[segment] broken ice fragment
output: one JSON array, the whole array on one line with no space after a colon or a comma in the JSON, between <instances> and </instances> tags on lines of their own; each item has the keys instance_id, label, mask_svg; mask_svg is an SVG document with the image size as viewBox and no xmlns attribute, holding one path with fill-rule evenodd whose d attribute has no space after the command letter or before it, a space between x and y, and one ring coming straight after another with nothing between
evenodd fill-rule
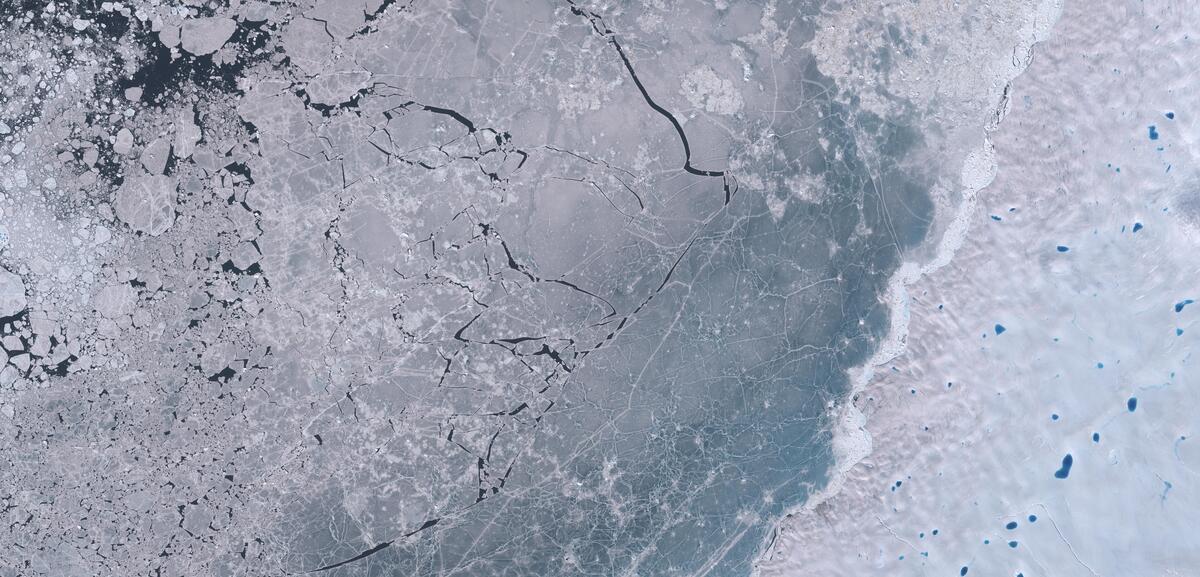
<instances>
[{"instance_id":1,"label":"broken ice fragment","mask_svg":"<svg viewBox=\"0 0 1200 577\"><path fill-rule=\"evenodd\" d=\"M253 243L242 242L234 251L231 257L232 264L239 270L245 271L260 260L261 255Z\"/></svg>"},{"instance_id":2,"label":"broken ice fragment","mask_svg":"<svg viewBox=\"0 0 1200 577\"><path fill-rule=\"evenodd\" d=\"M702 66L693 70L681 80L681 91L693 107L717 114L731 115L740 111L744 105L742 96L732 81L723 78L712 68L708 66Z\"/></svg>"},{"instance_id":3,"label":"broken ice fragment","mask_svg":"<svg viewBox=\"0 0 1200 577\"><path fill-rule=\"evenodd\" d=\"M25 292L25 287L21 278L7 270L0 268L0 317L10 317L20 313L26 309L27 303Z\"/></svg>"},{"instance_id":4,"label":"broken ice fragment","mask_svg":"<svg viewBox=\"0 0 1200 577\"><path fill-rule=\"evenodd\" d=\"M160 175L164 173L170 152L171 144L164 138L157 138L144 148L140 159L143 166L151 175Z\"/></svg>"},{"instance_id":5,"label":"broken ice fragment","mask_svg":"<svg viewBox=\"0 0 1200 577\"><path fill-rule=\"evenodd\" d=\"M132 132L126 128L122 128L117 135L113 147L114 152L121 155L127 155L132 149L134 138Z\"/></svg>"},{"instance_id":6,"label":"broken ice fragment","mask_svg":"<svg viewBox=\"0 0 1200 577\"><path fill-rule=\"evenodd\" d=\"M133 229L157 237L171 227L174 221L176 185L174 180L165 175L135 177L125 182L117 192L114 204L116 215Z\"/></svg>"},{"instance_id":7,"label":"broken ice fragment","mask_svg":"<svg viewBox=\"0 0 1200 577\"><path fill-rule=\"evenodd\" d=\"M272 15L275 8L260 0L246 0L242 3L241 10L241 18L247 22L255 23L267 21Z\"/></svg>"},{"instance_id":8,"label":"broken ice fragment","mask_svg":"<svg viewBox=\"0 0 1200 577\"><path fill-rule=\"evenodd\" d=\"M213 53L220 49L233 34L236 29L236 23L230 18L197 18L185 21L182 26L181 33L181 45L183 49L195 55L205 55Z\"/></svg>"},{"instance_id":9,"label":"broken ice fragment","mask_svg":"<svg viewBox=\"0 0 1200 577\"><path fill-rule=\"evenodd\" d=\"M167 25L158 31L159 39L162 44L168 48L174 48L180 44L180 27L173 25Z\"/></svg>"},{"instance_id":10,"label":"broken ice fragment","mask_svg":"<svg viewBox=\"0 0 1200 577\"><path fill-rule=\"evenodd\" d=\"M26 372L29 370L31 363L31 359L29 353L23 353L13 357L9 360L19 371Z\"/></svg>"},{"instance_id":11,"label":"broken ice fragment","mask_svg":"<svg viewBox=\"0 0 1200 577\"><path fill-rule=\"evenodd\" d=\"M119 284L105 287L98 292L93 302L95 310L106 318L113 319L132 313L136 304L137 292L128 284Z\"/></svg>"},{"instance_id":12,"label":"broken ice fragment","mask_svg":"<svg viewBox=\"0 0 1200 577\"><path fill-rule=\"evenodd\" d=\"M20 376L18 371L14 366L6 365L0 371L0 386L8 387L12 385Z\"/></svg>"},{"instance_id":13,"label":"broken ice fragment","mask_svg":"<svg viewBox=\"0 0 1200 577\"><path fill-rule=\"evenodd\" d=\"M193 119L194 113L190 108L180 113L176 123L176 135L174 145L174 152L177 157L183 159L191 157L195 150L197 144L202 136L201 130L195 123Z\"/></svg>"}]
</instances>

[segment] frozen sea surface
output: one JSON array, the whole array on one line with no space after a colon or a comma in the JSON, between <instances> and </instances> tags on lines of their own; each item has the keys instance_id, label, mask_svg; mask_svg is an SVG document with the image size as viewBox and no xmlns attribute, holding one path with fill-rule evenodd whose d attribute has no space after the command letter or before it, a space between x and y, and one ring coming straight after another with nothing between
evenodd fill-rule
<instances>
[{"instance_id":1,"label":"frozen sea surface","mask_svg":"<svg viewBox=\"0 0 1200 577\"><path fill-rule=\"evenodd\" d=\"M287 0L68 2L25 0L0 4L0 345L0 575L385 576L895 574L902 571L1163 574L1197 564L1180 542L1195 504L1186 363L1199 298L1189 257L1200 226L1187 69L1195 16L1187 6L1104 3L1105 17L1051 0L835 2L812 0L510 0ZM1144 543L1142 556L1114 557L1128 542Z\"/></svg>"}]
</instances>

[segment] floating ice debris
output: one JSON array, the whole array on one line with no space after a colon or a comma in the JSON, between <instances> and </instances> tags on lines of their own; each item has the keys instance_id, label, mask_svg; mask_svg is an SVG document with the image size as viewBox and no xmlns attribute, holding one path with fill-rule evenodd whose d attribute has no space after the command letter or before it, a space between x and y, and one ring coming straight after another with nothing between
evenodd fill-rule
<instances>
[{"instance_id":1,"label":"floating ice debris","mask_svg":"<svg viewBox=\"0 0 1200 577\"><path fill-rule=\"evenodd\" d=\"M180 31L180 45L186 51L198 56L212 54L222 47L233 34L237 27L236 22L228 18L197 18L186 20L183 24Z\"/></svg>"},{"instance_id":2,"label":"floating ice debris","mask_svg":"<svg viewBox=\"0 0 1200 577\"><path fill-rule=\"evenodd\" d=\"M237 269L243 271L250 269L261 258L261 254L253 243L245 242L239 244L233 251L230 260L231 264Z\"/></svg>"},{"instance_id":3,"label":"floating ice debris","mask_svg":"<svg viewBox=\"0 0 1200 577\"><path fill-rule=\"evenodd\" d=\"M158 236L170 228L174 221L176 186L174 180L165 175L135 177L125 182L117 192L114 204L114 208L118 217L136 231L146 233L152 236Z\"/></svg>"},{"instance_id":4,"label":"floating ice debris","mask_svg":"<svg viewBox=\"0 0 1200 577\"><path fill-rule=\"evenodd\" d=\"M20 276L0 267L0 317L11 317L25 310L27 305L25 286Z\"/></svg>"},{"instance_id":5,"label":"floating ice debris","mask_svg":"<svg viewBox=\"0 0 1200 577\"><path fill-rule=\"evenodd\" d=\"M180 45L180 28L175 25L164 25L161 30L158 31L158 36L161 43L168 48L174 48Z\"/></svg>"},{"instance_id":6,"label":"floating ice debris","mask_svg":"<svg viewBox=\"0 0 1200 577\"><path fill-rule=\"evenodd\" d=\"M125 155L131 151L134 143L134 137L131 131L126 128L122 128L117 134L113 146L113 151L118 154Z\"/></svg>"},{"instance_id":7,"label":"floating ice debris","mask_svg":"<svg viewBox=\"0 0 1200 577\"><path fill-rule=\"evenodd\" d=\"M143 149L140 159L143 166L151 175L160 175L164 173L168 160L170 154L171 146L170 142L164 138L158 138L153 141Z\"/></svg>"},{"instance_id":8,"label":"floating ice debris","mask_svg":"<svg viewBox=\"0 0 1200 577\"><path fill-rule=\"evenodd\" d=\"M137 293L129 284L116 284L104 287L97 293L93 301L93 308L103 316L110 319L116 319L133 312L136 305Z\"/></svg>"},{"instance_id":9,"label":"floating ice debris","mask_svg":"<svg viewBox=\"0 0 1200 577\"><path fill-rule=\"evenodd\" d=\"M183 159L190 158L195 151L197 144L202 137L202 130L195 123L193 110L189 108L181 112L176 119L175 126L175 141L173 147L173 151L176 157Z\"/></svg>"}]
</instances>

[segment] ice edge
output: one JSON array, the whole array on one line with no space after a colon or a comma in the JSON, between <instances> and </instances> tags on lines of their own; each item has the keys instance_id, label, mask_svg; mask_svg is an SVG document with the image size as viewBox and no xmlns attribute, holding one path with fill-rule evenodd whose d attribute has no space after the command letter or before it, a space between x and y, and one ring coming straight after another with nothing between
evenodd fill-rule
<instances>
[{"instance_id":1,"label":"ice edge","mask_svg":"<svg viewBox=\"0 0 1200 577\"><path fill-rule=\"evenodd\" d=\"M752 577L759 577L763 562L772 558L778 546L788 518L810 512L841 492L848 472L873 452L872 439L866 428L866 417L854 404L854 397L867 386L875 375L875 369L892 361L905 351L910 318L908 286L949 264L967 236L977 203L978 193L992 182L998 169L989 135L997 130L1009 111L1012 82L1027 69L1032 60L1035 46L1047 39L1052 28L1061 15L1063 0L1046 0L1038 6L1032 33L1028 40L1024 55L1018 59L1016 55L1021 46L1014 46L1014 66L1008 78L997 78L997 84L1003 84L998 103L991 112L993 118L984 126L983 143L964 160L961 174L962 202L939 242L934 257L925 263L904 262L889 280L885 298L892 313L888 333L875 352L863 365L850 370L851 390L841 399L829 407L835 422L832 441L835 463L828 482L824 487L810 495L804 502L786 511L774 522L774 529L765 537L751 573Z\"/></svg>"}]
</instances>

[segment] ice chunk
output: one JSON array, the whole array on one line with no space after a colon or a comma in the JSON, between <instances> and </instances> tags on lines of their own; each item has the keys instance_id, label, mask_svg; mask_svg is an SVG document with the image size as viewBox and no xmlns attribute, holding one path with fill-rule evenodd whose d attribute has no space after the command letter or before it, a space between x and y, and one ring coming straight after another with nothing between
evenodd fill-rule
<instances>
[{"instance_id":1,"label":"ice chunk","mask_svg":"<svg viewBox=\"0 0 1200 577\"><path fill-rule=\"evenodd\" d=\"M233 34L237 26L233 19L214 17L190 19L183 23L181 31L181 45L184 50L196 55L205 55L213 53L220 49Z\"/></svg>"},{"instance_id":2,"label":"ice chunk","mask_svg":"<svg viewBox=\"0 0 1200 577\"><path fill-rule=\"evenodd\" d=\"M243 271L248 269L260 260L261 255L253 243L243 242L238 245L235 249L230 259L236 268Z\"/></svg>"},{"instance_id":3,"label":"ice chunk","mask_svg":"<svg viewBox=\"0 0 1200 577\"><path fill-rule=\"evenodd\" d=\"M159 39L162 44L168 48L174 48L180 44L180 27L173 25L167 25L158 31Z\"/></svg>"},{"instance_id":4,"label":"ice chunk","mask_svg":"<svg viewBox=\"0 0 1200 577\"><path fill-rule=\"evenodd\" d=\"M195 123L193 117L194 113L189 109L180 113L176 123L176 133L174 145L174 152L177 157L183 159L191 157L195 150L197 144L202 136L202 131Z\"/></svg>"},{"instance_id":5,"label":"ice chunk","mask_svg":"<svg viewBox=\"0 0 1200 577\"><path fill-rule=\"evenodd\" d=\"M18 370L14 367L10 365L5 365L0 371L0 386L9 387L20 377Z\"/></svg>"},{"instance_id":6,"label":"ice chunk","mask_svg":"<svg viewBox=\"0 0 1200 577\"><path fill-rule=\"evenodd\" d=\"M174 221L176 182L169 177L158 175L135 177L124 183L117 193L114 203L116 214L121 220L137 231L157 236L168 230Z\"/></svg>"},{"instance_id":7,"label":"ice chunk","mask_svg":"<svg viewBox=\"0 0 1200 577\"><path fill-rule=\"evenodd\" d=\"M129 154L132 149L134 138L132 132L126 128L122 128L117 135L113 147L114 152L121 155Z\"/></svg>"},{"instance_id":8,"label":"ice chunk","mask_svg":"<svg viewBox=\"0 0 1200 577\"><path fill-rule=\"evenodd\" d=\"M25 310L27 303L23 281L19 276L5 269L0 268L0 317L8 317L13 316Z\"/></svg>"},{"instance_id":9,"label":"ice chunk","mask_svg":"<svg viewBox=\"0 0 1200 577\"><path fill-rule=\"evenodd\" d=\"M730 115L737 113L743 108L743 100L742 96L732 81L722 78L715 70L708 66L702 66L693 70L682 80L681 91L693 107L717 114Z\"/></svg>"},{"instance_id":10,"label":"ice chunk","mask_svg":"<svg viewBox=\"0 0 1200 577\"><path fill-rule=\"evenodd\" d=\"M132 313L135 307L137 296L135 289L128 284L122 284L106 286L98 292L94 300L94 309L106 318L114 319Z\"/></svg>"},{"instance_id":11,"label":"ice chunk","mask_svg":"<svg viewBox=\"0 0 1200 577\"><path fill-rule=\"evenodd\" d=\"M31 356L27 353L22 353L11 358L10 361L19 371L26 372L29 370L31 363Z\"/></svg>"},{"instance_id":12,"label":"ice chunk","mask_svg":"<svg viewBox=\"0 0 1200 577\"><path fill-rule=\"evenodd\" d=\"M157 138L144 148L140 159L143 166L151 175L160 175L164 173L170 152L171 146L170 142L164 138Z\"/></svg>"},{"instance_id":13,"label":"ice chunk","mask_svg":"<svg viewBox=\"0 0 1200 577\"><path fill-rule=\"evenodd\" d=\"M242 3L241 9L241 18L246 21L255 23L267 21L274 14L274 8L261 0L247 0Z\"/></svg>"}]
</instances>

